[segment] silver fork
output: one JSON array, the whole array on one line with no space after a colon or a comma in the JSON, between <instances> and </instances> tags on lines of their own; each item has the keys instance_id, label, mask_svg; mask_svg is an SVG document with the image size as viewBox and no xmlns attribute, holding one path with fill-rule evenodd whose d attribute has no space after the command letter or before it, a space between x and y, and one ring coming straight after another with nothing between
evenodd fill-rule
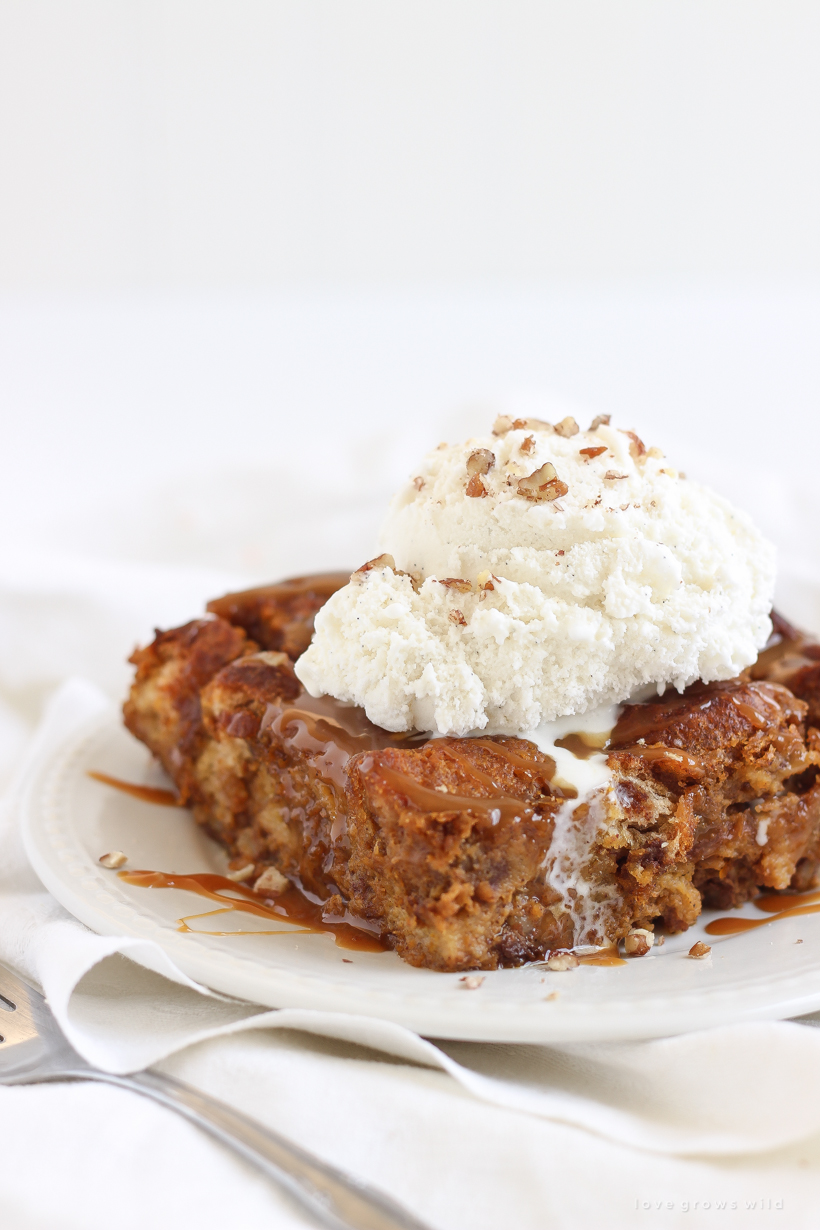
<instances>
[{"instance_id":1,"label":"silver fork","mask_svg":"<svg viewBox=\"0 0 820 1230\"><path fill-rule=\"evenodd\" d=\"M174 1110L240 1154L293 1195L321 1224L332 1230L430 1230L426 1226L385 1195L330 1166L274 1132L219 1101L163 1074L147 1071L125 1076L113 1075L91 1067L68 1043L42 994L0 963L0 1084L12 1085L73 1080L101 1081L146 1096Z\"/></svg>"}]
</instances>

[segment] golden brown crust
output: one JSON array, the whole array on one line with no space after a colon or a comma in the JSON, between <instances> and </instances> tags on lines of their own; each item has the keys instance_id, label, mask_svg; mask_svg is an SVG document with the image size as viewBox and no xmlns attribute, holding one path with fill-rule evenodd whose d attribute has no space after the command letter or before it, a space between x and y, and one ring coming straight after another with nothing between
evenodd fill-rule
<instances>
[{"instance_id":1,"label":"golden brown crust","mask_svg":"<svg viewBox=\"0 0 820 1230\"><path fill-rule=\"evenodd\" d=\"M124 707L124 723L132 733L148 745L177 784L183 803L196 795L196 781L191 769L204 736L201 721L200 691L225 664L257 648L242 631L219 619L198 619L171 631L157 632L154 641L143 649L136 649L129 660L137 667L134 684Z\"/></svg>"}]
</instances>

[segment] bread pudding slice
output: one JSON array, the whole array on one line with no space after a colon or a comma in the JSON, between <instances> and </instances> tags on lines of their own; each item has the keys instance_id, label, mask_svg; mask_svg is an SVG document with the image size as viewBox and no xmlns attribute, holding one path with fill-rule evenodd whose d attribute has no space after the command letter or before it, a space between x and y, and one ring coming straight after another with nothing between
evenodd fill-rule
<instances>
[{"instance_id":1,"label":"bread pudding slice","mask_svg":"<svg viewBox=\"0 0 820 1230\"><path fill-rule=\"evenodd\" d=\"M694 831L689 856L693 869L692 883L706 906L724 909L742 904L763 888L783 890L789 887L802 859L813 864L820 855L820 793L817 731L805 729L806 703L796 698L783 684L740 679L707 685L697 684L682 694L643 705L626 706L610 739L610 761L637 756L656 779L664 781L694 816Z\"/></svg>"},{"instance_id":2,"label":"bread pudding slice","mask_svg":"<svg viewBox=\"0 0 820 1230\"><path fill-rule=\"evenodd\" d=\"M549 889L538 869L549 848L555 814L564 800L548 786L554 765L531 745L519 741L425 740L394 736L371 725L360 711L304 694L286 654L260 651L246 640L235 658L200 688L186 662L200 643L220 639L214 621L202 621L162 647L176 646L177 669L170 669L167 656L155 667L153 647L137 652L138 674L126 710L126 725L149 745L185 792L196 819L229 851L235 866L254 865L254 880L272 865L313 898L324 902L327 918L343 918L376 928L408 961L433 968L466 969L515 962L571 942L571 929L561 916L559 892ZM198 703L198 736L188 736L184 753L175 737L179 712L191 713ZM517 754L504 752L508 743L520 744Z\"/></svg>"},{"instance_id":3,"label":"bread pudding slice","mask_svg":"<svg viewBox=\"0 0 820 1230\"><path fill-rule=\"evenodd\" d=\"M692 688L682 695L624 709L608 746L611 786L578 803L555 778L555 762L527 740L499 737L427 740L419 735L394 735L371 724L361 710L306 694L291 668L321 593L294 610L294 590L280 585L210 604L224 613L163 634L133 656L138 672L125 711L126 724L160 759L195 816L254 884L271 867L323 906L325 917L372 928L410 964L441 970L491 969L541 958L551 949L614 943L636 926L681 931L695 922L703 905L735 906L764 887L779 890L812 873L820 854L820 757L816 732L805 733L806 704L781 684L751 678Z\"/></svg>"}]
</instances>

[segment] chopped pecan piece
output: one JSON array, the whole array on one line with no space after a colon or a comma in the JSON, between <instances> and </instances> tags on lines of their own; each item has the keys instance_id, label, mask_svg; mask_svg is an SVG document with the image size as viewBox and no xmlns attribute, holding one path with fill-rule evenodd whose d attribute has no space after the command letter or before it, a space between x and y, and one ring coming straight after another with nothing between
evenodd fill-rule
<instances>
[{"instance_id":1,"label":"chopped pecan piece","mask_svg":"<svg viewBox=\"0 0 820 1230\"><path fill-rule=\"evenodd\" d=\"M625 479L629 476L625 474L620 474L612 470L608 470L604 476L605 481L616 481Z\"/></svg>"},{"instance_id":2,"label":"chopped pecan piece","mask_svg":"<svg viewBox=\"0 0 820 1230\"><path fill-rule=\"evenodd\" d=\"M101 856L98 861L101 865L107 869L118 869L125 865L128 860L126 855L121 851L112 851Z\"/></svg>"},{"instance_id":3,"label":"chopped pecan piece","mask_svg":"<svg viewBox=\"0 0 820 1230\"><path fill-rule=\"evenodd\" d=\"M546 462L530 476L518 480L517 493L530 501L552 501L561 496L566 495L569 489L566 483L558 478L554 465L550 462Z\"/></svg>"},{"instance_id":4,"label":"chopped pecan piece","mask_svg":"<svg viewBox=\"0 0 820 1230\"><path fill-rule=\"evenodd\" d=\"M396 572L396 567L394 557L388 553L384 553L368 561L355 571L353 576L366 573L372 570L387 567Z\"/></svg>"},{"instance_id":5,"label":"chopped pecan piece","mask_svg":"<svg viewBox=\"0 0 820 1230\"><path fill-rule=\"evenodd\" d=\"M590 447L579 450L581 456L585 458L586 462L606 452L606 446L599 446L597 447Z\"/></svg>"},{"instance_id":6,"label":"chopped pecan piece","mask_svg":"<svg viewBox=\"0 0 820 1230\"><path fill-rule=\"evenodd\" d=\"M466 593L472 591L472 585L470 581L462 578L446 578L438 580L440 584L449 589L453 589L457 591Z\"/></svg>"},{"instance_id":7,"label":"chopped pecan piece","mask_svg":"<svg viewBox=\"0 0 820 1230\"><path fill-rule=\"evenodd\" d=\"M646 454L646 447L638 436L634 431L626 431L625 434L629 437L631 442L629 448L631 456L636 460L640 457Z\"/></svg>"},{"instance_id":8,"label":"chopped pecan piece","mask_svg":"<svg viewBox=\"0 0 820 1230\"><path fill-rule=\"evenodd\" d=\"M466 487L466 495L471 498L481 498L489 494L480 476L487 474L494 467L496 459L494 454L488 449L478 449L471 453L467 460L466 466L469 477Z\"/></svg>"},{"instance_id":9,"label":"chopped pecan piece","mask_svg":"<svg viewBox=\"0 0 820 1230\"><path fill-rule=\"evenodd\" d=\"M647 956L654 943L654 937L653 933L643 928L633 928L624 939L624 949L627 955L634 957Z\"/></svg>"},{"instance_id":10,"label":"chopped pecan piece","mask_svg":"<svg viewBox=\"0 0 820 1230\"><path fill-rule=\"evenodd\" d=\"M567 439L579 433L579 428L575 419L571 416L567 416L554 426L554 430L556 434Z\"/></svg>"},{"instance_id":11,"label":"chopped pecan piece","mask_svg":"<svg viewBox=\"0 0 820 1230\"><path fill-rule=\"evenodd\" d=\"M497 416L493 429L493 435L502 435L511 430L549 430L551 426L547 421L531 417L524 418L522 417L512 418L506 415Z\"/></svg>"},{"instance_id":12,"label":"chopped pecan piece","mask_svg":"<svg viewBox=\"0 0 820 1230\"><path fill-rule=\"evenodd\" d=\"M274 867L267 867L256 880L254 884L254 891L275 896L287 890L290 886L290 881L279 871Z\"/></svg>"},{"instance_id":13,"label":"chopped pecan piece","mask_svg":"<svg viewBox=\"0 0 820 1230\"><path fill-rule=\"evenodd\" d=\"M421 491L425 487L425 482L424 478L420 476L416 476L413 480L413 484L417 491Z\"/></svg>"},{"instance_id":14,"label":"chopped pecan piece","mask_svg":"<svg viewBox=\"0 0 820 1230\"><path fill-rule=\"evenodd\" d=\"M454 609L449 612L448 617L450 621L459 626L466 626L467 622L462 612L458 609Z\"/></svg>"},{"instance_id":15,"label":"chopped pecan piece","mask_svg":"<svg viewBox=\"0 0 820 1230\"><path fill-rule=\"evenodd\" d=\"M526 454L531 453L535 447L535 443L534 436L529 435L521 442L520 451Z\"/></svg>"},{"instance_id":16,"label":"chopped pecan piece","mask_svg":"<svg viewBox=\"0 0 820 1230\"><path fill-rule=\"evenodd\" d=\"M254 876L256 866L252 863L248 863L235 869L231 869L226 872L226 877L232 881L240 883L250 879Z\"/></svg>"},{"instance_id":17,"label":"chopped pecan piece","mask_svg":"<svg viewBox=\"0 0 820 1230\"><path fill-rule=\"evenodd\" d=\"M611 416L607 414L599 415L594 418L589 429L590 432L597 430L601 426L607 426L610 424Z\"/></svg>"},{"instance_id":18,"label":"chopped pecan piece","mask_svg":"<svg viewBox=\"0 0 820 1230\"><path fill-rule=\"evenodd\" d=\"M531 417L525 418L518 418L513 421L513 426L515 429L538 430L549 430L551 426L547 421Z\"/></svg>"},{"instance_id":19,"label":"chopped pecan piece","mask_svg":"<svg viewBox=\"0 0 820 1230\"><path fill-rule=\"evenodd\" d=\"M569 951L560 950L551 953L546 962L546 965L549 970L556 972L564 972L578 968L580 963L576 955Z\"/></svg>"},{"instance_id":20,"label":"chopped pecan piece","mask_svg":"<svg viewBox=\"0 0 820 1230\"><path fill-rule=\"evenodd\" d=\"M712 947L698 940L690 949L688 953L688 956L695 959L702 959L709 955Z\"/></svg>"},{"instance_id":21,"label":"chopped pecan piece","mask_svg":"<svg viewBox=\"0 0 820 1230\"><path fill-rule=\"evenodd\" d=\"M391 569L397 577L408 577L413 587L417 592L424 578L420 572L409 572L398 569L393 556L385 553L365 563L351 575L351 581L362 577L370 571L387 567Z\"/></svg>"},{"instance_id":22,"label":"chopped pecan piece","mask_svg":"<svg viewBox=\"0 0 820 1230\"><path fill-rule=\"evenodd\" d=\"M470 454L467 460L466 466L468 475L472 476L479 475L485 475L494 467L496 460L494 453L487 449L477 449Z\"/></svg>"}]
</instances>

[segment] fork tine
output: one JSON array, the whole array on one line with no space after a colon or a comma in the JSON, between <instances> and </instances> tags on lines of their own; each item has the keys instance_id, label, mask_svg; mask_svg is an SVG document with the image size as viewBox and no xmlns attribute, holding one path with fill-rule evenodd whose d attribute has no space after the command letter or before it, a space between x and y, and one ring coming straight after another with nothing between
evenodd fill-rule
<instances>
[{"instance_id":1,"label":"fork tine","mask_svg":"<svg viewBox=\"0 0 820 1230\"><path fill-rule=\"evenodd\" d=\"M7 1075L10 1065L16 1068L19 1064L21 1053L18 1045L38 1040L37 1052L42 1055L45 1051L65 1053L69 1046L62 1033L42 993L4 963L0 963L0 1076L1 1083ZM30 1044L25 1050L33 1050Z\"/></svg>"},{"instance_id":2,"label":"fork tine","mask_svg":"<svg viewBox=\"0 0 820 1230\"><path fill-rule=\"evenodd\" d=\"M0 1044L0 1080L7 1064L11 1062L16 1066L18 1062L18 1044L31 1040L40 1035L31 1000L33 993L17 976L4 965L0 965L0 1036L3 1040Z\"/></svg>"},{"instance_id":3,"label":"fork tine","mask_svg":"<svg viewBox=\"0 0 820 1230\"><path fill-rule=\"evenodd\" d=\"M33 993L42 999L42 993L31 983L4 962L0 960L0 991L5 999L10 991L12 1000L16 994L19 998L24 998Z\"/></svg>"}]
</instances>

